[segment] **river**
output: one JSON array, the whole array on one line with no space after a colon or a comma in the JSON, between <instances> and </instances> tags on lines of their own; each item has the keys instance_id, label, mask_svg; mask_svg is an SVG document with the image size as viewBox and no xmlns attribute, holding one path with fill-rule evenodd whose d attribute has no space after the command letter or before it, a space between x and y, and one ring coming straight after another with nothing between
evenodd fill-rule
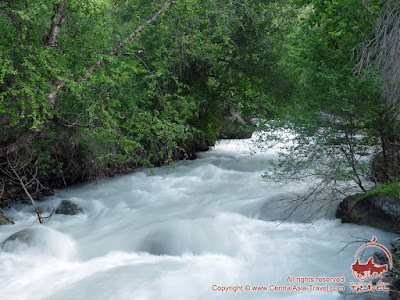
<instances>
[{"instance_id":1,"label":"river","mask_svg":"<svg viewBox=\"0 0 400 300\"><path fill-rule=\"evenodd\" d=\"M301 191L302 185L297 183L280 184L263 180L260 176L270 167L268 160L277 158L276 149L252 154L250 148L251 140L223 140L211 150L200 154L198 159L160 168L138 170L129 175L104 180L62 190L40 203L41 207L56 207L62 199L70 200L84 209L84 213L74 216L54 215L46 225L35 224L35 215L30 205L19 205L6 212L16 220L16 225L0 226L0 242L15 232L31 227L37 233L32 244L15 243L13 250L0 251L0 295L2 299L86 299L184 300L233 299L343 299L345 294L350 292L349 281L354 279L351 271L354 255L360 244L351 244L340 252L346 243L358 237L377 237L379 243L387 246L394 235L369 227L341 223L331 212L313 224L290 220L281 224L274 220L279 209L279 199L290 197L294 191ZM326 286L308 282L322 277L344 277L345 291L275 291L294 284L289 280L309 280L303 286ZM257 286L268 286L268 291L253 291Z\"/></svg>"}]
</instances>

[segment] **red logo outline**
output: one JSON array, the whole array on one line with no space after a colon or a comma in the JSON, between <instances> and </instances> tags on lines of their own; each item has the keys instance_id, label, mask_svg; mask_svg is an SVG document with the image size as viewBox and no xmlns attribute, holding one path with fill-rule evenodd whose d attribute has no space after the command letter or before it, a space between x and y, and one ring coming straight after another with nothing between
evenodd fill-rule
<instances>
[{"instance_id":1,"label":"red logo outline","mask_svg":"<svg viewBox=\"0 0 400 300\"><path fill-rule=\"evenodd\" d=\"M389 269L387 264L381 265L375 264L371 256L366 264L361 264L358 257L354 263L353 263L351 268L353 272L353 276L360 279L362 281L366 280L368 277L373 278L382 278L382 274L393 268L393 260L391 254L387 248L377 243L376 242L376 238L374 235L370 243L366 244L359 248L355 255L356 258L359 252L367 247L376 247L384 251L388 257L389 261Z\"/></svg>"}]
</instances>

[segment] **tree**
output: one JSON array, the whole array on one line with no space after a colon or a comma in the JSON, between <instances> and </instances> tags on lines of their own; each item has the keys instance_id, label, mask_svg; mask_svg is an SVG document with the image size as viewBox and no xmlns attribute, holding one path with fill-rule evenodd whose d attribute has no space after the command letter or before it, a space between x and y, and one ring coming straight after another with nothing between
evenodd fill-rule
<instances>
[{"instance_id":1,"label":"tree","mask_svg":"<svg viewBox=\"0 0 400 300\"><path fill-rule=\"evenodd\" d=\"M263 137L267 142L283 140L280 130L277 135L272 134L278 127L291 132L289 144L282 152L279 162L272 173L267 173L266 177L272 180L284 181L293 179L310 183L307 192L289 203L287 214L289 215L301 207L308 207L308 217L316 215L325 207L344 197L357 191L355 187L364 192L371 186L370 175L371 153L378 152L382 144L382 126L387 123L384 103L380 95L381 81L376 71L368 70L361 77L353 73L357 63L353 58L353 50L361 43L370 38L380 7L380 1L371 1L367 4L357 0L335 1L317 1L297 1L300 23L294 24L292 33L288 36L291 40L291 61L290 66L296 70L298 81L297 92L289 105L283 110L277 124L267 123L266 131L272 133Z\"/></svg>"},{"instance_id":2,"label":"tree","mask_svg":"<svg viewBox=\"0 0 400 300\"><path fill-rule=\"evenodd\" d=\"M2 11L0 41L0 123L4 133L0 138L0 178L7 185L2 199L11 198L16 194L14 186L18 185L29 194L51 193L51 188L85 180L129 172L133 167L161 165L186 156L197 147L212 145L224 124L223 115L233 107L251 113L267 104L272 112L278 97L285 94L276 86L274 77L283 73L272 41L275 37L271 33L272 19L265 17L275 4L262 1L198 1L188 0L172 2L147 1L80 1L66 0L49 2L38 0L28 2L22 1L0 1Z\"/></svg>"},{"instance_id":3,"label":"tree","mask_svg":"<svg viewBox=\"0 0 400 300\"><path fill-rule=\"evenodd\" d=\"M358 62L355 68L356 73L362 76L371 69L379 73L382 82L381 95L384 105L384 117L385 121L379 130L381 138L381 154L375 158L376 169L381 169L384 176L384 180L388 180L392 177L396 177L400 176L400 130L398 123L400 112L400 92L399 88L400 84L400 60L398 55L398 51L400 44L399 36L400 32L400 3L397 1L385 1L377 14L378 18L374 25L373 36L369 39L360 44L357 48L358 54L357 58Z\"/></svg>"},{"instance_id":4,"label":"tree","mask_svg":"<svg viewBox=\"0 0 400 300\"><path fill-rule=\"evenodd\" d=\"M378 19L375 24L373 29L374 33L372 38L362 43L358 48L358 63L355 70L360 74L365 70L369 68L373 68L379 71L383 82L382 91L382 97L385 102L385 108L388 114L397 119L400 114L400 75L400 59L397 52L400 45L400 2L388 0L384 3L378 14Z\"/></svg>"},{"instance_id":5,"label":"tree","mask_svg":"<svg viewBox=\"0 0 400 300\"><path fill-rule=\"evenodd\" d=\"M29 187L36 186L36 192L40 189L41 183L36 177L38 170L37 166L35 174L28 170L32 178L24 181L18 173L22 171L26 179L27 173L24 168L32 161L21 164L21 158L17 152L25 149L29 147L37 136L44 132L52 122L61 120L66 121L61 116L56 114L55 110L57 97L67 81L55 77L39 78L42 84L46 81L50 91L44 101L43 92L39 95L35 95L32 90L22 91L15 87L17 81L16 76L21 76L22 71L26 68L27 73L31 76L39 77L36 73L38 65L31 61L32 57L26 58L26 52L20 57L27 60L22 64L17 66L18 69L11 65L11 61L7 60L6 54L2 59L2 62L10 64L9 68L4 71L2 75L3 79L1 108L5 115L5 120L9 128L21 126L15 122L25 117L27 109L30 113L27 119L28 124L25 124L25 128L14 141L6 140L2 150L7 164L3 163L4 168L3 173L9 177L18 179L21 186L35 208L40 223L44 222L46 218L42 217L38 208L34 200L28 190ZM47 36L42 33L43 41L43 46L41 50L48 55L48 48L56 48L62 27L67 18L65 11L68 5L72 5L66 0L59 3L54 4L49 33ZM18 10L6 1L4 11L13 23L22 33L30 38L31 29L29 25L33 24L29 22L32 15L27 11ZM149 20L117 45L108 55L119 55L119 51L131 40L144 30L145 27L155 22L164 10L171 5L171 1L168 0L160 10ZM98 68L106 63L106 59L98 59L93 65L88 68L86 72L73 81L80 82L88 79L89 75ZM35 46L36 41L31 42L29 39L27 49L37 49ZM72 126L77 124L80 118L79 116L74 125L70 123L66 125ZM15 100L25 94L25 99ZM15 163L9 160L15 155ZM27 46L24 41L20 48ZM4 79L13 80L8 84ZM8 35L9 39L6 43L14 39ZM14 109L9 109L14 104ZM23 21L28 19L28 23ZM33 164L36 166L37 161Z\"/></svg>"}]
</instances>

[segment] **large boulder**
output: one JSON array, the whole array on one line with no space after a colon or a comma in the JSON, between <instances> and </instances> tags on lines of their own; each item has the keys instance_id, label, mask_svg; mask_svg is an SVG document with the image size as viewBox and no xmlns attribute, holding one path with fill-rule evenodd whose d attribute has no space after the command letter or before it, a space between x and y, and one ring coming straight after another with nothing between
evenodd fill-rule
<instances>
[{"instance_id":1,"label":"large boulder","mask_svg":"<svg viewBox=\"0 0 400 300\"><path fill-rule=\"evenodd\" d=\"M55 213L58 214L71 215L75 215L81 213L83 213L83 209L81 208L77 205L68 200L62 200L61 204L59 206L56 210Z\"/></svg>"},{"instance_id":2,"label":"large boulder","mask_svg":"<svg viewBox=\"0 0 400 300\"><path fill-rule=\"evenodd\" d=\"M336 213L336 217L341 218L343 223L354 223L371 226L382 229L386 231L398 233L400 230L400 201L398 198L385 195L374 195L361 197L360 195L354 195L346 198L340 203Z\"/></svg>"},{"instance_id":3,"label":"large boulder","mask_svg":"<svg viewBox=\"0 0 400 300\"><path fill-rule=\"evenodd\" d=\"M34 240L34 231L30 229L25 229L15 233L10 236L0 244L0 248L5 251L12 251L22 244L26 246L28 246L32 244Z\"/></svg>"},{"instance_id":4,"label":"large boulder","mask_svg":"<svg viewBox=\"0 0 400 300\"><path fill-rule=\"evenodd\" d=\"M28 252L31 255L43 255L65 259L74 256L76 253L76 244L74 240L67 235L45 226L36 225L30 228L19 231L11 235L0 244L0 249L5 252L12 253Z\"/></svg>"}]
</instances>

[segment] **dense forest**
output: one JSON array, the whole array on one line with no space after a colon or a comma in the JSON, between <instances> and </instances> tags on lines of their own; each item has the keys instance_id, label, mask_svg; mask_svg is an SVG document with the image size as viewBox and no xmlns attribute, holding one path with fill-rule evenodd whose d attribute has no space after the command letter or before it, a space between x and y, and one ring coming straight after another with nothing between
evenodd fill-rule
<instances>
[{"instance_id":1,"label":"dense forest","mask_svg":"<svg viewBox=\"0 0 400 300\"><path fill-rule=\"evenodd\" d=\"M136 167L157 166L192 157L194 152L207 149L218 139L247 134L251 119L270 121L262 130L286 128L296 132L297 141L284 156L279 167L282 177L306 177L310 169L321 178L320 191L333 183L352 181L363 191L367 191L371 183L396 183L400 169L400 135L398 122L400 115L400 58L397 52L400 45L400 2L390 0L294 1L206 0L156 1L92 0L14 1L0 0L0 207L4 208L14 201L29 199L34 205L36 199L54 193L54 189L76 183L129 172Z\"/></svg>"}]
</instances>

